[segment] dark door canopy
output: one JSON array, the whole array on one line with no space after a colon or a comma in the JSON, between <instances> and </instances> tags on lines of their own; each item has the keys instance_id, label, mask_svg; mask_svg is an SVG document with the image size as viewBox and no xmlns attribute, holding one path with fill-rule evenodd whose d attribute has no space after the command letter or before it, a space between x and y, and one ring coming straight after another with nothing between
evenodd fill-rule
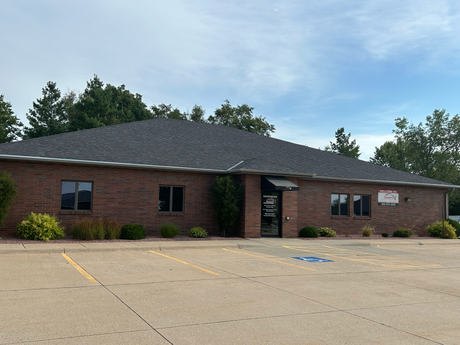
<instances>
[{"instance_id":1,"label":"dark door canopy","mask_svg":"<svg viewBox=\"0 0 460 345\"><path fill-rule=\"evenodd\" d=\"M261 190L268 190L291 191L298 191L299 187L284 177L280 176L261 176Z\"/></svg>"}]
</instances>

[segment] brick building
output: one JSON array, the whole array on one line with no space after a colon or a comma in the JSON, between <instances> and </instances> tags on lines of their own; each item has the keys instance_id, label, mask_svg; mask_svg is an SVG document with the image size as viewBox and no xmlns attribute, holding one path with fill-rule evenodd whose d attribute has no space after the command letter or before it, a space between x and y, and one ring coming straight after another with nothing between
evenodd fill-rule
<instances>
[{"instance_id":1,"label":"brick building","mask_svg":"<svg viewBox=\"0 0 460 345\"><path fill-rule=\"evenodd\" d=\"M142 224L149 235L159 235L159 225L168 222L176 223L184 234L193 226L202 226L212 234L219 234L212 207L211 188L215 176L234 175L244 188L244 199L238 230L241 237L279 236L296 237L300 228L306 225L331 227L339 233L360 233L363 225L367 223L375 227L376 232L391 232L400 227L410 228L416 231L447 216L447 192L458 186L300 145L223 126L168 119L154 119L56 135L0 145L0 171L10 172L19 190L6 222L0 232L0 236L14 235L17 224L31 212L55 214L69 232L73 222L88 217L117 219L122 224L130 222Z\"/></svg>"}]
</instances>

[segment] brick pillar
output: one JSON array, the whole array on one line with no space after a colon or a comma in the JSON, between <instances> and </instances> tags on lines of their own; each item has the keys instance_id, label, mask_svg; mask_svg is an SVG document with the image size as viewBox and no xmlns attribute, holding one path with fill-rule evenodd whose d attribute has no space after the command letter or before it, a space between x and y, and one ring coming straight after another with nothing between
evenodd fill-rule
<instances>
[{"instance_id":1,"label":"brick pillar","mask_svg":"<svg viewBox=\"0 0 460 345\"><path fill-rule=\"evenodd\" d=\"M240 175L239 178L240 182L244 189L244 196L240 221L240 233L243 238L260 238L261 220L261 202L260 179L260 175Z\"/></svg>"},{"instance_id":2,"label":"brick pillar","mask_svg":"<svg viewBox=\"0 0 460 345\"><path fill-rule=\"evenodd\" d=\"M298 218L297 213L298 195L299 191L282 191L282 210L281 214L282 228L282 238L293 238L298 236L298 223L297 225ZM298 185L297 178L289 178L290 181ZM286 217L289 217L289 220L286 220Z\"/></svg>"}]
</instances>

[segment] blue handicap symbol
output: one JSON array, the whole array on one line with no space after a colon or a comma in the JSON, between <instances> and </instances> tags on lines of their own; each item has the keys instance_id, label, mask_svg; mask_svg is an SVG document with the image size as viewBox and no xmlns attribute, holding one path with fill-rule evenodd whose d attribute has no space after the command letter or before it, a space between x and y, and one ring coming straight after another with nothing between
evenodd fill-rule
<instances>
[{"instance_id":1,"label":"blue handicap symbol","mask_svg":"<svg viewBox=\"0 0 460 345\"><path fill-rule=\"evenodd\" d=\"M324 259L316 257L292 257L293 259L304 260L302 261L313 262L333 262L332 260Z\"/></svg>"}]
</instances>

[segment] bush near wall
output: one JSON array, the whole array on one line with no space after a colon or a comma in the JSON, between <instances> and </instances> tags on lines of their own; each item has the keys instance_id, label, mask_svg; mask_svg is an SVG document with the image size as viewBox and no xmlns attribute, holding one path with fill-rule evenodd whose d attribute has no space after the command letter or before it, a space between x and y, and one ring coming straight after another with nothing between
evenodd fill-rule
<instances>
[{"instance_id":1,"label":"bush near wall","mask_svg":"<svg viewBox=\"0 0 460 345\"><path fill-rule=\"evenodd\" d=\"M321 227L318 231L320 236L327 237L336 237L336 231L333 230L333 229L326 227Z\"/></svg>"},{"instance_id":2,"label":"bush near wall","mask_svg":"<svg viewBox=\"0 0 460 345\"><path fill-rule=\"evenodd\" d=\"M207 231L204 229L200 227L194 227L188 232L189 237L196 238L206 238L208 235Z\"/></svg>"},{"instance_id":3,"label":"bush near wall","mask_svg":"<svg viewBox=\"0 0 460 345\"><path fill-rule=\"evenodd\" d=\"M455 228L457 238L458 237L460 237L460 223L452 219L447 219L447 222Z\"/></svg>"},{"instance_id":4,"label":"bush near wall","mask_svg":"<svg viewBox=\"0 0 460 345\"><path fill-rule=\"evenodd\" d=\"M65 237L64 227L60 226L58 221L54 216L47 214L38 214L32 213L18 225L17 230L18 235L25 239L32 240L39 240L48 241Z\"/></svg>"},{"instance_id":5,"label":"bush near wall","mask_svg":"<svg viewBox=\"0 0 460 345\"><path fill-rule=\"evenodd\" d=\"M319 236L319 234L318 229L312 226L304 226L299 232L299 237L314 238L318 238Z\"/></svg>"},{"instance_id":6,"label":"bush near wall","mask_svg":"<svg viewBox=\"0 0 460 345\"><path fill-rule=\"evenodd\" d=\"M171 223L167 223L160 226L160 233L162 237L167 238L172 238L176 237L179 233L179 228L175 225Z\"/></svg>"},{"instance_id":7,"label":"bush near wall","mask_svg":"<svg viewBox=\"0 0 460 345\"><path fill-rule=\"evenodd\" d=\"M400 228L394 231L392 236L395 237L410 237L414 234L413 233L411 230L403 228Z\"/></svg>"},{"instance_id":8,"label":"bush near wall","mask_svg":"<svg viewBox=\"0 0 460 345\"><path fill-rule=\"evenodd\" d=\"M119 223L115 220L93 219L90 218L81 220L74 224L72 228L72 237L76 239L85 240L93 240L116 239L120 238L121 232L121 227Z\"/></svg>"},{"instance_id":9,"label":"bush near wall","mask_svg":"<svg viewBox=\"0 0 460 345\"><path fill-rule=\"evenodd\" d=\"M130 223L123 225L120 238L123 239L136 240L140 239L144 239L146 236L146 232L143 226L139 224L131 223Z\"/></svg>"},{"instance_id":10,"label":"bush near wall","mask_svg":"<svg viewBox=\"0 0 460 345\"><path fill-rule=\"evenodd\" d=\"M456 234L455 229L452 225L450 225L448 221L439 221L435 223L430 225L426 228L426 229L429 235L432 237L444 238L451 239L457 238Z\"/></svg>"}]
</instances>

